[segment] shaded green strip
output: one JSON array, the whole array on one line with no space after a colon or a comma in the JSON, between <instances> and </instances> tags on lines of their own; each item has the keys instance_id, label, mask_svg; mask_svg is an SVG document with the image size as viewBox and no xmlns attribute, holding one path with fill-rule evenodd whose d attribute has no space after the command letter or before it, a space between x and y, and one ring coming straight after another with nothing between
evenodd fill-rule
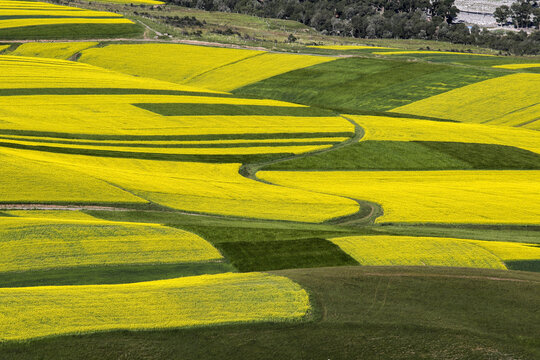
<instances>
[{"instance_id":1,"label":"shaded green strip","mask_svg":"<svg viewBox=\"0 0 540 360\"><path fill-rule=\"evenodd\" d=\"M210 262L208 263L153 264L149 265L106 265L75 267L59 269L40 270L0 273L0 287L15 287L61 285L113 284L128 283L166 279L207 274L213 274L236 271L233 266L224 262Z\"/></svg>"},{"instance_id":2,"label":"shaded green strip","mask_svg":"<svg viewBox=\"0 0 540 360\"><path fill-rule=\"evenodd\" d=\"M198 162L219 163L247 163L257 161L262 161L270 159L293 156L293 153L261 154L235 155L216 155L166 154L135 152L109 151L103 150L81 149L67 148L44 146L36 146L17 144L0 141L0 146L17 149L34 150L55 153L104 157L140 159L172 161Z\"/></svg>"},{"instance_id":3,"label":"shaded green strip","mask_svg":"<svg viewBox=\"0 0 540 360\"><path fill-rule=\"evenodd\" d=\"M536 260L523 260L509 261L505 261L505 265L506 265L508 269L513 270L527 271L536 272L540 272L540 259Z\"/></svg>"},{"instance_id":4,"label":"shaded green strip","mask_svg":"<svg viewBox=\"0 0 540 360\"><path fill-rule=\"evenodd\" d=\"M496 170L501 169L522 169L527 170L540 169L540 154L530 151L515 147L503 145L471 143L451 142L416 141L414 142L422 145L436 152L442 153L469 164L472 169L491 169Z\"/></svg>"},{"instance_id":5,"label":"shaded green strip","mask_svg":"<svg viewBox=\"0 0 540 360\"><path fill-rule=\"evenodd\" d=\"M326 170L331 171L344 170L467 170L471 169L486 170L490 169L495 170L527 170L540 169L540 155L530 151L510 146L491 144L447 142L405 141L379 141L367 140L327 152L280 162L265 167L266 170Z\"/></svg>"},{"instance_id":6,"label":"shaded green strip","mask_svg":"<svg viewBox=\"0 0 540 360\"><path fill-rule=\"evenodd\" d=\"M233 95L227 94L213 93L172 90L155 90L151 89L121 88L19 88L13 89L10 88L6 89L0 89L0 96L14 96L37 95L134 95L169 95L192 96L219 97L230 97Z\"/></svg>"},{"instance_id":7,"label":"shaded green strip","mask_svg":"<svg viewBox=\"0 0 540 360\"><path fill-rule=\"evenodd\" d=\"M332 137L351 137L355 134L351 132L332 132L280 133L254 133L232 134L214 134L192 135L113 135L91 134L80 134L53 132L7 129L0 129L0 134L5 135L11 135L71 139L94 140L142 141L186 141L209 140L242 140L273 139L290 139L309 138Z\"/></svg>"},{"instance_id":8,"label":"shaded green strip","mask_svg":"<svg viewBox=\"0 0 540 360\"><path fill-rule=\"evenodd\" d=\"M217 116L221 115L232 116L252 115L253 116L287 116L306 117L329 116L336 116L331 111L309 107L273 106L247 105L227 104L212 104L190 103L139 103L133 105L152 112L165 116Z\"/></svg>"},{"instance_id":9,"label":"shaded green strip","mask_svg":"<svg viewBox=\"0 0 540 360\"><path fill-rule=\"evenodd\" d=\"M327 240L318 238L306 239L280 241L262 241L252 242L242 241L221 243L215 244L218 248L230 262L242 272L299 268L324 267L351 265L358 265L357 261L341 250L339 247Z\"/></svg>"},{"instance_id":10,"label":"shaded green strip","mask_svg":"<svg viewBox=\"0 0 540 360\"><path fill-rule=\"evenodd\" d=\"M460 121L453 120L433 117L418 115L413 115L404 113L400 113L391 111L382 111L360 110L356 110L349 114L353 115L357 115L385 117L400 118L412 119L419 120L426 120L442 122L460 123ZM347 109L337 108L331 108L331 109L340 113L345 114L349 113Z\"/></svg>"},{"instance_id":11,"label":"shaded green strip","mask_svg":"<svg viewBox=\"0 0 540 360\"><path fill-rule=\"evenodd\" d=\"M135 143L109 143L99 142L77 141L56 140L40 139L25 139L10 137L4 137L0 135L0 139L23 141L29 141L37 143L63 144L74 145L108 146L115 147L126 147L149 148L227 148L250 147L264 147L287 146L300 146L323 145L332 145L337 143L339 141L320 141L286 142L255 142L233 143L218 143L196 144L157 144Z\"/></svg>"},{"instance_id":12,"label":"shaded green strip","mask_svg":"<svg viewBox=\"0 0 540 360\"><path fill-rule=\"evenodd\" d=\"M138 24L121 23L113 24L97 24L87 23L85 24L62 24L40 25L25 26L10 28L0 29L0 39L7 40L23 40L46 39L80 39L113 38L121 37L132 38L140 36L144 32L144 28Z\"/></svg>"}]
</instances>

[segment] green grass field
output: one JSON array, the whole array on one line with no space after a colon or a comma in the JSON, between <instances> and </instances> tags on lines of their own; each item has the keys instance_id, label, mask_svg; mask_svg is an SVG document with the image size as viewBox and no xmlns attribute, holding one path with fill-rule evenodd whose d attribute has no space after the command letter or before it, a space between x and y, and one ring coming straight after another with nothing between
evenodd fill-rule
<instances>
[{"instance_id":1,"label":"green grass field","mask_svg":"<svg viewBox=\"0 0 540 360\"><path fill-rule=\"evenodd\" d=\"M115 38L120 37L135 38L141 36L143 29L140 25L136 24L72 24L66 25L63 24L59 25L51 25L29 26L14 28L0 29L0 40L15 40L28 39L32 40L51 39L60 39L73 40Z\"/></svg>"},{"instance_id":2,"label":"green grass field","mask_svg":"<svg viewBox=\"0 0 540 360\"><path fill-rule=\"evenodd\" d=\"M232 91L237 96L252 96L276 99L311 105L350 114L389 110L421 99L484 80L504 75L504 72L491 69L456 67L440 64L431 64L381 59L357 58L343 59L290 72Z\"/></svg>"},{"instance_id":3,"label":"green grass field","mask_svg":"<svg viewBox=\"0 0 540 360\"><path fill-rule=\"evenodd\" d=\"M334 151L312 156L277 163L264 168L268 170L398 170L440 170L463 169L540 169L540 154L514 147L489 144L414 141L410 142L384 141L373 141L367 140Z\"/></svg>"}]
</instances>

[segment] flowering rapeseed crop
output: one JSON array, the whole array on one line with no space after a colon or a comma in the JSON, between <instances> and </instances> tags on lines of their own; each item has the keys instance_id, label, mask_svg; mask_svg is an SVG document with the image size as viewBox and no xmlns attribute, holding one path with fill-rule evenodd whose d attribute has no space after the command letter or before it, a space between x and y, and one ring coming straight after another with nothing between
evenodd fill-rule
<instances>
[{"instance_id":1,"label":"flowering rapeseed crop","mask_svg":"<svg viewBox=\"0 0 540 360\"><path fill-rule=\"evenodd\" d=\"M153 329L196 326L234 322L277 321L297 320L305 316L310 307L307 293L298 285L287 278L261 273L229 274L208 275L130 284L111 285L57 286L10 288L0 288L0 340L19 340L52 335L121 329Z\"/></svg>"},{"instance_id":2,"label":"flowering rapeseed crop","mask_svg":"<svg viewBox=\"0 0 540 360\"><path fill-rule=\"evenodd\" d=\"M377 222L440 223L463 223L540 224L540 203L537 198L540 193L540 171L485 171L467 170L463 171L393 171L345 172L265 171L257 173L261 179L284 186L371 201L383 205L384 215Z\"/></svg>"},{"instance_id":3,"label":"flowering rapeseed crop","mask_svg":"<svg viewBox=\"0 0 540 360\"><path fill-rule=\"evenodd\" d=\"M179 83L183 83L205 72L264 53L263 51L234 49L177 44L114 44L99 48L84 50L79 61L125 73Z\"/></svg>"},{"instance_id":4,"label":"flowering rapeseed crop","mask_svg":"<svg viewBox=\"0 0 540 360\"><path fill-rule=\"evenodd\" d=\"M264 54L247 58L243 60L230 64L226 66L218 67L203 73L183 83L189 85L204 88L222 91L229 91L287 72L327 62L336 60L336 58L304 55L265 53Z\"/></svg>"},{"instance_id":5,"label":"flowering rapeseed crop","mask_svg":"<svg viewBox=\"0 0 540 360\"><path fill-rule=\"evenodd\" d=\"M0 1L0 18L0 29L32 26L62 24L134 24L128 19L122 18L122 15L114 13L81 9L70 7L37 2L11 0L13 1Z\"/></svg>"},{"instance_id":6,"label":"flowering rapeseed crop","mask_svg":"<svg viewBox=\"0 0 540 360\"><path fill-rule=\"evenodd\" d=\"M0 168L2 176L0 178L0 202L8 203L71 202L86 203L105 202L128 203L146 203L146 201L103 181L85 175L75 169L71 170L50 164L38 162L12 155L6 155L0 154Z\"/></svg>"},{"instance_id":7,"label":"flowering rapeseed crop","mask_svg":"<svg viewBox=\"0 0 540 360\"><path fill-rule=\"evenodd\" d=\"M519 73L496 78L470 85L393 109L394 112L416 115L435 117L460 121L511 126L538 128L538 120L540 112L540 74Z\"/></svg>"},{"instance_id":8,"label":"flowering rapeseed crop","mask_svg":"<svg viewBox=\"0 0 540 360\"><path fill-rule=\"evenodd\" d=\"M240 164L211 164L114 158L102 158L87 156L50 153L22 150L0 149L5 153L13 152L41 162L74 170L122 187L145 199L177 209L199 212L245 217L313 222L317 222L354 213L360 209L355 201L344 198L266 184L245 178L238 174Z\"/></svg>"},{"instance_id":9,"label":"flowering rapeseed crop","mask_svg":"<svg viewBox=\"0 0 540 360\"><path fill-rule=\"evenodd\" d=\"M508 64L493 66L494 68L513 69L524 69L529 68L540 67L540 63L522 63L520 64Z\"/></svg>"},{"instance_id":10,"label":"flowering rapeseed crop","mask_svg":"<svg viewBox=\"0 0 540 360\"><path fill-rule=\"evenodd\" d=\"M483 241L469 240L473 243L481 247L486 249L498 257L505 261L526 260L540 260L540 246L537 244L534 245L530 244L516 243L493 241Z\"/></svg>"},{"instance_id":11,"label":"flowering rapeseed crop","mask_svg":"<svg viewBox=\"0 0 540 360\"><path fill-rule=\"evenodd\" d=\"M140 5L138 4L155 5L161 5L165 3L161 1L151 0L93 0L96 2L106 3L127 4L133 4Z\"/></svg>"},{"instance_id":12,"label":"flowering rapeseed crop","mask_svg":"<svg viewBox=\"0 0 540 360\"><path fill-rule=\"evenodd\" d=\"M365 131L365 140L410 141L431 141L493 144L513 146L535 152L540 153L540 132L521 128L510 128L480 124L454 123L412 119L374 116L347 115L362 127Z\"/></svg>"},{"instance_id":13,"label":"flowering rapeseed crop","mask_svg":"<svg viewBox=\"0 0 540 360\"><path fill-rule=\"evenodd\" d=\"M335 238L330 240L350 255L362 265L381 266L395 265L400 266L442 266L507 269L499 258L488 251L465 240L446 238L420 237L394 236L350 236L352 237Z\"/></svg>"},{"instance_id":14,"label":"flowering rapeseed crop","mask_svg":"<svg viewBox=\"0 0 540 360\"><path fill-rule=\"evenodd\" d=\"M121 223L97 219L87 220L63 216L62 218L0 217L0 247L2 255L0 259L0 272L100 265L143 264L197 262L222 259L220 253L205 240L194 234L178 229L152 224Z\"/></svg>"},{"instance_id":15,"label":"flowering rapeseed crop","mask_svg":"<svg viewBox=\"0 0 540 360\"><path fill-rule=\"evenodd\" d=\"M106 68L130 74L149 77L193 86L222 91L228 91L290 71L334 60L335 58L287 54L276 54L259 51L174 44L143 44L141 45L111 45L101 48L95 48L83 51L80 61Z\"/></svg>"},{"instance_id":16,"label":"flowering rapeseed crop","mask_svg":"<svg viewBox=\"0 0 540 360\"><path fill-rule=\"evenodd\" d=\"M76 53L99 44L96 42L86 42L44 43L37 42L35 43L25 43L20 45L17 49L10 53L10 55L33 57L39 57L61 59L68 59Z\"/></svg>"},{"instance_id":17,"label":"flowering rapeseed crop","mask_svg":"<svg viewBox=\"0 0 540 360\"><path fill-rule=\"evenodd\" d=\"M152 79L145 79L110 71L86 64L61 60L13 56L0 56L0 89L59 88L76 88L107 89L111 88L120 89L152 89L186 91L194 92L201 91L195 88Z\"/></svg>"}]
</instances>

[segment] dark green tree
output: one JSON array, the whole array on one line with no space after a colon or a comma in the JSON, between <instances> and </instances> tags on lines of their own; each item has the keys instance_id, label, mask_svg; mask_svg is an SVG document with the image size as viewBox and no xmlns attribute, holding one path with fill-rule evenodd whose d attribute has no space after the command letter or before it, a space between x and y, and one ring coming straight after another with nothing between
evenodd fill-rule
<instances>
[{"instance_id":1,"label":"dark green tree","mask_svg":"<svg viewBox=\"0 0 540 360\"><path fill-rule=\"evenodd\" d=\"M502 6L496 8L494 14L493 14L497 23L502 26L507 24L512 14L510 7L506 5L502 5Z\"/></svg>"}]
</instances>

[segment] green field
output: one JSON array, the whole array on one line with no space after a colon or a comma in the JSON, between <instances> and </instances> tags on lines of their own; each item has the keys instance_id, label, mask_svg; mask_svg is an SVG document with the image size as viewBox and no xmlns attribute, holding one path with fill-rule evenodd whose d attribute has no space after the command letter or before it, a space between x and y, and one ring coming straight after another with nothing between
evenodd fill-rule
<instances>
[{"instance_id":1,"label":"green field","mask_svg":"<svg viewBox=\"0 0 540 360\"><path fill-rule=\"evenodd\" d=\"M254 96L294 102L330 109L348 114L359 114L386 111L431 96L473 83L504 75L504 73L496 70L459 67L437 64L379 59L351 58L339 60L294 71L235 90L233 93L239 96Z\"/></svg>"},{"instance_id":2,"label":"green field","mask_svg":"<svg viewBox=\"0 0 540 360\"><path fill-rule=\"evenodd\" d=\"M123 37L134 38L139 37L143 31L142 26L135 24L116 24L112 25L92 24L72 24L68 25L51 25L27 26L20 28L16 28L0 29L0 40L13 40L28 39L32 40L51 39L65 39L69 40L88 39L97 39Z\"/></svg>"},{"instance_id":3,"label":"green field","mask_svg":"<svg viewBox=\"0 0 540 360\"><path fill-rule=\"evenodd\" d=\"M264 168L270 170L378 170L439 170L462 169L540 169L540 155L533 152L513 147L499 145L449 142L427 142L415 141L408 142L386 141L373 141L367 140L331 152L278 163Z\"/></svg>"}]
</instances>

